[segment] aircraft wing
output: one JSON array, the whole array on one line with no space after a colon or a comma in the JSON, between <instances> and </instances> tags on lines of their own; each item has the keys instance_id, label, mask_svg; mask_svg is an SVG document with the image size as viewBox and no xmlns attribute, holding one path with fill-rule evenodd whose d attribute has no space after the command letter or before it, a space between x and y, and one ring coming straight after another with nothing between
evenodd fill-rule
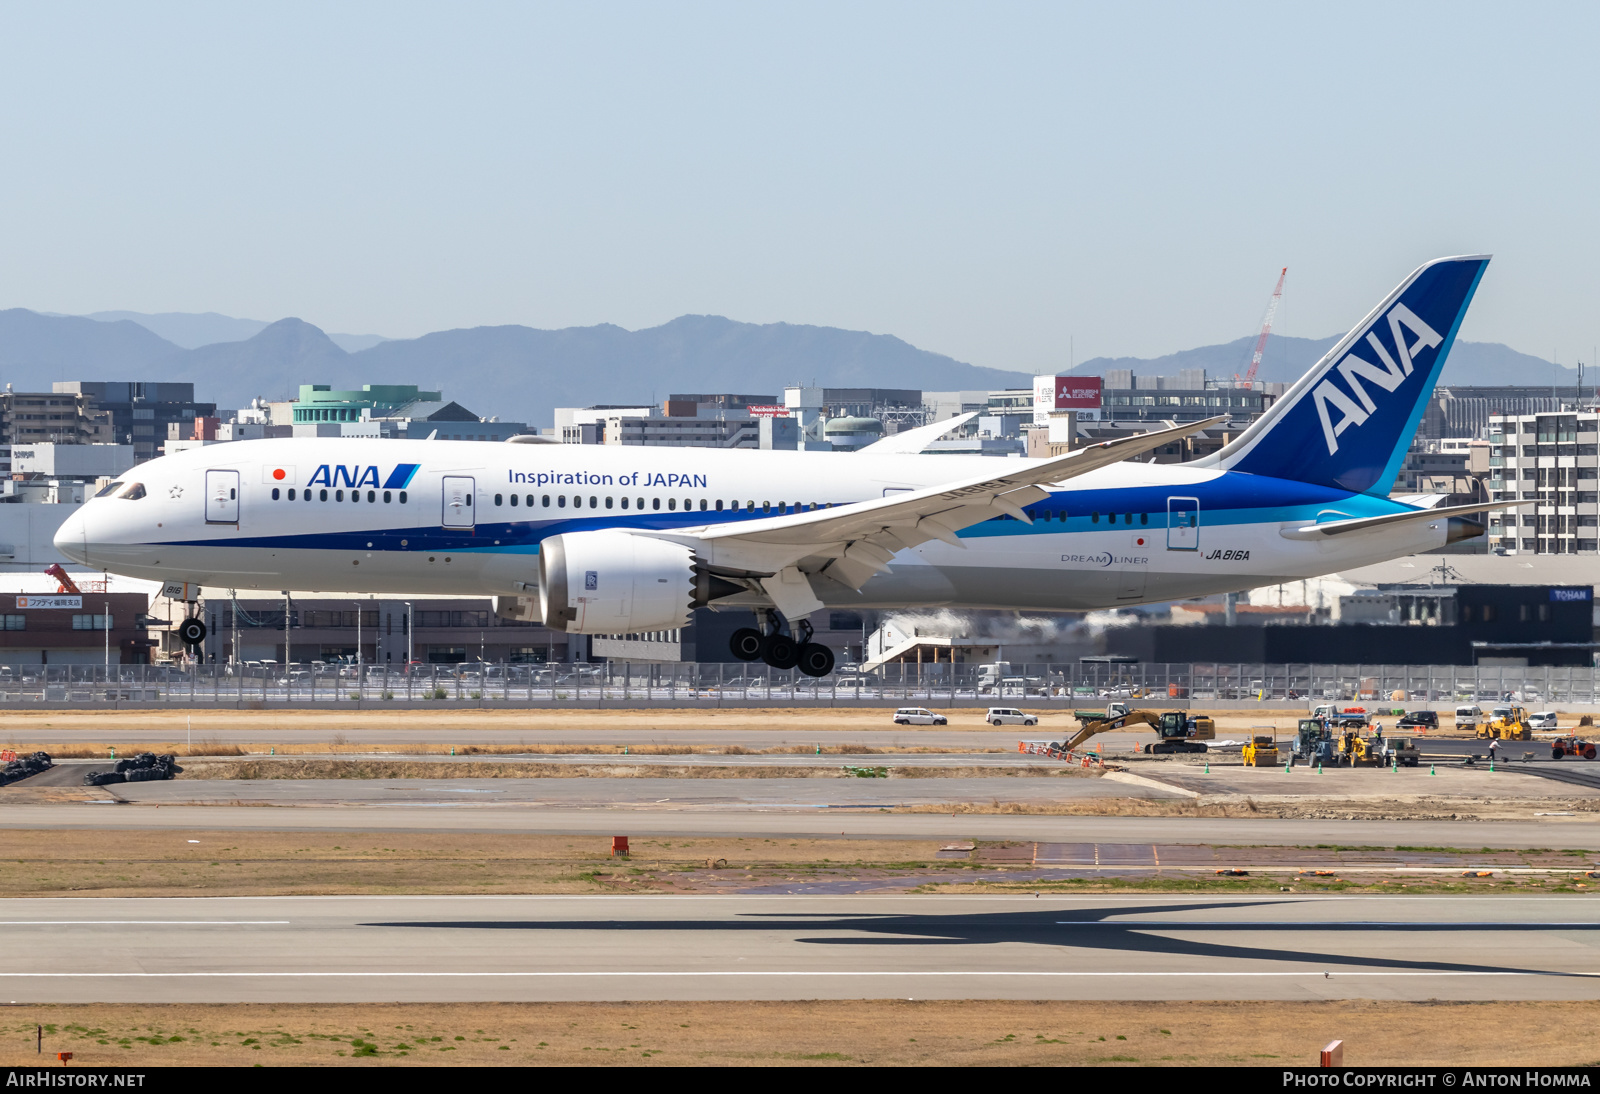
<instances>
[{"instance_id":1,"label":"aircraft wing","mask_svg":"<svg viewBox=\"0 0 1600 1094\"><path fill-rule=\"evenodd\" d=\"M691 541L703 566L714 574L760 586L784 614L793 618L822 606L811 593L806 575L819 574L857 590L876 573L885 570L895 553L934 539L964 549L957 531L1003 514L1031 523L1023 507L1049 496L1043 485L1058 483L1148 452L1223 421L1220 417L1103 442L1049 460L1021 462L994 475L966 479L852 504L756 520L713 525L660 537Z\"/></svg>"}]
</instances>

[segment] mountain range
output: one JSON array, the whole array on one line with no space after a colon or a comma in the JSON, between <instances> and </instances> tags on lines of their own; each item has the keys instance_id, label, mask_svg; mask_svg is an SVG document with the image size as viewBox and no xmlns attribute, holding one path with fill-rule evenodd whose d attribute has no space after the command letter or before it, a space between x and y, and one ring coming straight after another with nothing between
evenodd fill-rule
<instances>
[{"instance_id":1,"label":"mountain range","mask_svg":"<svg viewBox=\"0 0 1600 1094\"><path fill-rule=\"evenodd\" d=\"M1031 386L1031 374L976 366L913 346L893 336L809 325L743 323L716 316L685 315L657 327L631 331L611 324L552 330L513 325L441 331L411 339L331 335L295 317L266 323L217 315L110 313L79 317L0 309L0 378L18 390L48 390L55 380L193 381L197 398L227 410L248 405L252 398L284 399L308 382L355 389L366 383L411 383L443 393L478 414L545 427L557 406L658 403L670 393L725 392L779 396L786 385L964 390ZM1576 373L1496 343L1457 343L1444 371L1446 384L1573 384ZM1253 338L1152 358L1094 358L1075 367L1075 374L1098 374L1109 368L1129 368L1141 375L1175 375L1181 368L1204 368L1219 378L1245 371ZM1308 369L1337 340L1272 337L1257 379L1291 381Z\"/></svg>"}]
</instances>

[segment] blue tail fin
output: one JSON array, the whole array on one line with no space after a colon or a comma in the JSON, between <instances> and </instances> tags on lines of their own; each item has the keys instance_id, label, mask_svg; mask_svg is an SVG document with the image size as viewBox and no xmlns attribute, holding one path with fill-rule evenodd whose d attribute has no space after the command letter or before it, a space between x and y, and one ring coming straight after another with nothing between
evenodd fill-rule
<instances>
[{"instance_id":1,"label":"blue tail fin","mask_svg":"<svg viewBox=\"0 0 1600 1094\"><path fill-rule=\"evenodd\" d=\"M1437 259L1414 272L1263 415L1232 443L1202 463L1227 469L1386 495L1395 479L1489 257L1467 256Z\"/></svg>"}]
</instances>

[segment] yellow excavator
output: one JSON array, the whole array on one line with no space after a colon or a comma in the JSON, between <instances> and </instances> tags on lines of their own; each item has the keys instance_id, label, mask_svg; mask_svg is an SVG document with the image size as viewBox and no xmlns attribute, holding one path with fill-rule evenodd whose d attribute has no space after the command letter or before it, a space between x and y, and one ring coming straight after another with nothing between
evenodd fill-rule
<instances>
[{"instance_id":1,"label":"yellow excavator","mask_svg":"<svg viewBox=\"0 0 1600 1094\"><path fill-rule=\"evenodd\" d=\"M1073 751L1095 735L1145 725L1155 730L1160 739L1144 746L1143 752L1155 754L1186 753L1203 753L1208 749L1202 742L1216 738L1213 719L1203 716L1192 716L1186 711L1161 712L1145 710L1128 710L1124 704L1114 704L1105 711L1073 711L1080 725L1079 731L1060 747L1062 751Z\"/></svg>"}]
</instances>

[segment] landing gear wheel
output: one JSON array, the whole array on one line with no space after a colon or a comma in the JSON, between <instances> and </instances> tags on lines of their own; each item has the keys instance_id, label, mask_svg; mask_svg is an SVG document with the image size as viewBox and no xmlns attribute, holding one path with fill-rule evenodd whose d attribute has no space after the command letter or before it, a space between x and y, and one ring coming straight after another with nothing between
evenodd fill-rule
<instances>
[{"instance_id":1,"label":"landing gear wheel","mask_svg":"<svg viewBox=\"0 0 1600 1094\"><path fill-rule=\"evenodd\" d=\"M808 642L801 647L799 652L798 667L803 674L813 677L822 677L828 675L834 668L835 658L832 650L824 645Z\"/></svg>"},{"instance_id":2,"label":"landing gear wheel","mask_svg":"<svg viewBox=\"0 0 1600 1094\"><path fill-rule=\"evenodd\" d=\"M767 637L762 657L765 663L774 668L785 670L795 668L800 656L800 648L790 637L780 634L774 634Z\"/></svg>"},{"instance_id":3,"label":"landing gear wheel","mask_svg":"<svg viewBox=\"0 0 1600 1094\"><path fill-rule=\"evenodd\" d=\"M200 646L204 641L207 634L207 629L200 617L189 617L182 621L177 629L178 636L183 643L189 646Z\"/></svg>"},{"instance_id":4,"label":"landing gear wheel","mask_svg":"<svg viewBox=\"0 0 1600 1094\"><path fill-rule=\"evenodd\" d=\"M730 652L736 659L746 662L756 661L761 658L764 638L761 633L753 628L741 628L734 632L730 640Z\"/></svg>"}]
</instances>

